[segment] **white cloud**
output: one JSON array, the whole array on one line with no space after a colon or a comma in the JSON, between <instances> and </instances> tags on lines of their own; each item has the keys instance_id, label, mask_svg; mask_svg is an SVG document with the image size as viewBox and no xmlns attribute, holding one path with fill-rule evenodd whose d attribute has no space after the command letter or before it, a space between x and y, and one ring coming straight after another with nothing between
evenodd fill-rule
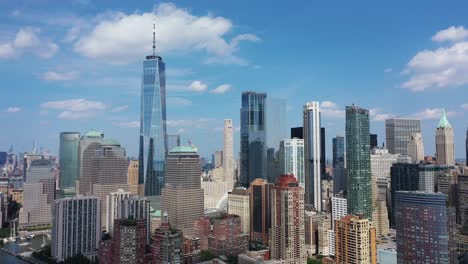
<instances>
[{"instance_id":1,"label":"white cloud","mask_svg":"<svg viewBox=\"0 0 468 264\"><path fill-rule=\"evenodd\" d=\"M385 68L384 71L385 73L389 73L393 71L393 69L391 68Z\"/></svg>"},{"instance_id":2,"label":"white cloud","mask_svg":"<svg viewBox=\"0 0 468 264\"><path fill-rule=\"evenodd\" d=\"M98 16L97 23L93 29L79 38L75 45L75 50L86 57L104 60L113 63L127 63L138 60L151 52L153 17L156 21L157 53L197 51L203 51L211 57L225 59L233 63L241 63L245 62L236 56L241 41L259 41L258 37L252 34L243 34L235 36L229 41L226 36L232 34L233 26L232 22L228 19L220 16L216 17L210 14L203 16L197 16L190 13L187 9L178 8L172 3L164 3L157 6L154 13L139 13L127 14L120 12L108 13Z\"/></svg>"},{"instance_id":3,"label":"white cloud","mask_svg":"<svg viewBox=\"0 0 468 264\"><path fill-rule=\"evenodd\" d=\"M462 108L465 110L468 110L468 103L464 104L462 104L461 107Z\"/></svg>"},{"instance_id":4,"label":"white cloud","mask_svg":"<svg viewBox=\"0 0 468 264\"><path fill-rule=\"evenodd\" d=\"M320 111L322 115L322 116L326 117L335 118L344 118L345 116L345 111L334 102L330 101L322 101L320 104Z\"/></svg>"},{"instance_id":5,"label":"white cloud","mask_svg":"<svg viewBox=\"0 0 468 264\"><path fill-rule=\"evenodd\" d=\"M320 107L323 108L336 108L338 107L337 104L331 101L324 101L320 102Z\"/></svg>"},{"instance_id":6,"label":"white cloud","mask_svg":"<svg viewBox=\"0 0 468 264\"><path fill-rule=\"evenodd\" d=\"M59 48L57 44L48 39L39 37L41 30L38 28L28 27L24 27L19 30L14 38L4 43L0 43L0 58L11 58L20 56L23 52L30 52L35 54L40 57L45 59L50 58L55 55Z\"/></svg>"},{"instance_id":7,"label":"white cloud","mask_svg":"<svg viewBox=\"0 0 468 264\"><path fill-rule=\"evenodd\" d=\"M221 85L210 91L212 93L218 94L222 94L227 92L231 89L231 85L227 84L222 84L224 85Z\"/></svg>"},{"instance_id":8,"label":"white cloud","mask_svg":"<svg viewBox=\"0 0 468 264\"><path fill-rule=\"evenodd\" d=\"M452 26L448 28L437 33L432 38L433 41L441 42L448 41L459 41L468 38L468 30L464 29L464 27L462 26L454 27L456 26Z\"/></svg>"},{"instance_id":9,"label":"white cloud","mask_svg":"<svg viewBox=\"0 0 468 264\"><path fill-rule=\"evenodd\" d=\"M413 114L411 117L423 120L439 119L442 115L442 108L426 108L425 110ZM451 111L447 111L449 112L446 112L447 116L452 116L456 115L456 112Z\"/></svg>"},{"instance_id":10,"label":"white cloud","mask_svg":"<svg viewBox=\"0 0 468 264\"><path fill-rule=\"evenodd\" d=\"M207 90L207 85L201 81L194 81L189 85L187 90L192 91L199 92L203 92Z\"/></svg>"},{"instance_id":11,"label":"white cloud","mask_svg":"<svg viewBox=\"0 0 468 264\"><path fill-rule=\"evenodd\" d=\"M436 41L449 40L453 40L454 42L434 50L424 50L417 53L408 63L404 72L410 76L408 81L403 83L401 87L416 91L423 91L430 88L444 88L461 86L468 83L468 41L463 41L463 36L467 31L462 28L451 28L438 32L432 39Z\"/></svg>"},{"instance_id":12,"label":"white cloud","mask_svg":"<svg viewBox=\"0 0 468 264\"><path fill-rule=\"evenodd\" d=\"M119 122L113 123L113 125L118 127L133 128L139 128L140 126L140 122L138 121L131 121L127 122Z\"/></svg>"},{"instance_id":13,"label":"white cloud","mask_svg":"<svg viewBox=\"0 0 468 264\"><path fill-rule=\"evenodd\" d=\"M41 78L44 80L49 81L68 81L76 79L79 77L79 72L75 71L63 72L62 73L53 71L49 71L42 74Z\"/></svg>"},{"instance_id":14,"label":"white cloud","mask_svg":"<svg viewBox=\"0 0 468 264\"><path fill-rule=\"evenodd\" d=\"M175 120L167 120L165 124L169 127L177 128L176 127L180 128L182 127L199 128L203 128L209 126L211 126L216 120L212 118L200 118L196 119L190 120L185 119Z\"/></svg>"},{"instance_id":15,"label":"white cloud","mask_svg":"<svg viewBox=\"0 0 468 264\"><path fill-rule=\"evenodd\" d=\"M6 111L6 112L11 113L15 113L21 111L21 108L19 107L8 107Z\"/></svg>"},{"instance_id":16,"label":"white cloud","mask_svg":"<svg viewBox=\"0 0 468 264\"><path fill-rule=\"evenodd\" d=\"M167 100L167 104L172 106L176 106L183 107L192 105L192 101L189 100L181 97L168 97Z\"/></svg>"},{"instance_id":17,"label":"white cloud","mask_svg":"<svg viewBox=\"0 0 468 264\"><path fill-rule=\"evenodd\" d=\"M97 101L92 101L80 98L82 99L75 99L56 101L51 101L41 104L41 108L46 109L55 110L59 110L61 111L57 118L61 118L59 119L73 120L87 118L94 116L98 112L106 109L106 105L104 103Z\"/></svg>"},{"instance_id":18,"label":"white cloud","mask_svg":"<svg viewBox=\"0 0 468 264\"><path fill-rule=\"evenodd\" d=\"M111 112L115 113L118 112L124 111L128 109L129 106L127 105L121 105L123 106L118 106L113 108L112 110L111 108Z\"/></svg>"},{"instance_id":19,"label":"white cloud","mask_svg":"<svg viewBox=\"0 0 468 264\"><path fill-rule=\"evenodd\" d=\"M379 108L374 108L369 110L369 114L371 118L371 120L376 121L384 121L391 118L395 117L395 115L388 113L382 113L383 110Z\"/></svg>"}]
</instances>

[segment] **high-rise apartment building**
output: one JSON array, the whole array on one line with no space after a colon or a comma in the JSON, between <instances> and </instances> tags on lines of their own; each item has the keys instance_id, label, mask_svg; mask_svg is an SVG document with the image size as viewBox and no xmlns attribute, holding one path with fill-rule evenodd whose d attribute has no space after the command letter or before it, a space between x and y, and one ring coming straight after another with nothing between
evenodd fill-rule
<instances>
[{"instance_id":1,"label":"high-rise apartment building","mask_svg":"<svg viewBox=\"0 0 468 264\"><path fill-rule=\"evenodd\" d=\"M271 192L272 184L267 182L268 181L260 178L254 180L250 185L249 189L250 197L250 240L264 245L268 245L269 237L269 230L272 226L271 225Z\"/></svg>"},{"instance_id":2,"label":"high-rise apartment building","mask_svg":"<svg viewBox=\"0 0 468 264\"><path fill-rule=\"evenodd\" d=\"M421 133L414 133L410 135L410 139L407 145L407 155L411 158L412 162L418 163L422 161L424 161L424 146L422 137Z\"/></svg>"},{"instance_id":3,"label":"high-rise apartment building","mask_svg":"<svg viewBox=\"0 0 468 264\"><path fill-rule=\"evenodd\" d=\"M436 163L450 166L455 165L454 140L454 133L452 127L447 119L445 111L443 109L442 117L439 122L438 126L436 130Z\"/></svg>"},{"instance_id":4,"label":"high-rise apartment building","mask_svg":"<svg viewBox=\"0 0 468 264\"><path fill-rule=\"evenodd\" d=\"M183 231L184 234L191 234L193 228L194 222L202 216L204 211L204 192L201 186L200 176L201 174L201 166L197 148L193 146L181 146L173 149L168 155L166 159L166 184L162 191L162 211L166 211L169 215L170 223L176 228Z\"/></svg>"},{"instance_id":5,"label":"high-rise apartment building","mask_svg":"<svg viewBox=\"0 0 468 264\"><path fill-rule=\"evenodd\" d=\"M60 167L59 185L60 189L74 189L76 182L79 178L79 156L80 134L79 132L61 132L60 135L59 159Z\"/></svg>"},{"instance_id":6,"label":"high-rise apartment building","mask_svg":"<svg viewBox=\"0 0 468 264\"><path fill-rule=\"evenodd\" d=\"M458 222L462 225L463 229L464 230L462 230L465 235L468 235L468 174L458 175L458 186L457 190L458 194L457 193L458 199L458 210L459 217Z\"/></svg>"},{"instance_id":7,"label":"high-rise apartment building","mask_svg":"<svg viewBox=\"0 0 468 264\"><path fill-rule=\"evenodd\" d=\"M120 215L118 211L118 206L121 202L124 199L130 197L131 193L120 189L115 192L113 192L109 193L106 197L105 204L106 202L106 213L105 220L106 232L108 232L111 236L112 237L113 236L114 228L114 223L115 219L120 219Z\"/></svg>"},{"instance_id":8,"label":"high-rise apartment building","mask_svg":"<svg viewBox=\"0 0 468 264\"><path fill-rule=\"evenodd\" d=\"M304 139L292 138L294 139L285 139L281 142L279 152L281 173L286 174L293 174L298 181L301 187L305 187L304 158Z\"/></svg>"},{"instance_id":9,"label":"high-rise apartment building","mask_svg":"<svg viewBox=\"0 0 468 264\"><path fill-rule=\"evenodd\" d=\"M388 149L391 154L396 154L407 155L407 145L413 133L421 133L421 124L420 120L416 119L392 118L385 121L386 131L386 144Z\"/></svg>"},{"instance_id":10,"label":"high-rise apartment building","mask_svg":"<svg viewBox=\"0 0 468 264\"><path fill-rule=\"evenodd\" d=\"M412 192L406 191L396 191L395 206L397 257L398 263L456 263L456 256L453 251L456 250L451 243L453 243L452 228L449 212L446 206L446 198L444 194L440 193Z\"/></svg>"},{"instance_id":11,"label":"high-rise apartment building","mask_svg":"<svg viewBox=\"0 0 468 264\"><path fill-rule=\"evenodd\" d=\"M337 194L340 192L346 192L347 188L346 179L345 156L345 142L344 137L338 135L332 139L333 151L333 173L334 193Z\"/></svg>"},{"instance_id":12,"label":"high-rise apartment building","mask_svg":"<svg viewBox=\"0 0 468 264\"><path fill-rule=\"evenodd\" d=\"M55 174L54 169L51 163L48 159L37 159L32 161L26 172L26 180L23 185L23 203L19 215L19 227L44 226L50 225L52 222L52 209L55 196Z\"/></svg>"},{"instance_id":13,"label":"high-rise apartment building","mask_svg":"<svg viewBox=\"0 0 468 264\"><path fill-rule=\"evenodd\" d=\"M166 137L168 148L167 147L167 152L170 152L173 148L178 147L182 144L181 143L180 134L167 134Z\"/></svg>"},{"instance_id":14,"label":"high-rise apartment building","mask_svg":"<svg viewBox=\"0 0 468 264\"><path fill-rule=\"evenodd\" d=\"M298 182L293 175L282 175L277 180L271 192L272 217L270 250L272 259L281 259L285 263L296 264L302 264L307 262L307 254L305 242L304 209L304 189L300 187Z\"/></svg>"},{"instance_id":15,"label":"high-rise apartment building","mask_svg":"<svg viewBox=\"0 0 468 264\"><path fill-rule=\"evenodd\" d=\"M139 184L145 184L145 196L161 195L161 190L164 186L165 180L165 158L168 148L166 126L166 93L165 64L162 58L155 54L155 48L153 43L153 54L146 57L143 63L143 72L141 90L140 132L139 145Z\"/></svg>"},{"instance_id":16,"label":"high-rise apartment building","mask_svg":"<svg viewBox=\"0 0 468 264\"><path fill-rule=\"evenodd\" d=\"M148 239L147 225L145 219L118 219L115 220L113 244L113 263L146 263L146 247Z\"/></svg>"},{"instance_id":17,"label":"high-rise apartment building","mask_svg":"<svg viewBox=\"0 0 468 264\"><path fill-rule=\"evenodd\" d=\"M235 178L234 171L234 165L233 142L233 126L232 119L224 119L223 144L223 164L222 162L223 168L223 174L224 180L228 182L229 189L233 187Z\"/></svg>"},{"instance_id":18,"label":"high-rise apartment building","mask_svg":"<svg viewBox=\"0 0 468 264\"><path fill-rule=\"evenodd\" d=\"M51 249L53 258L59 262L71 257L79 255L83 255L90 258L97 255L98 246L101 239L101 202L95 197L87 197L79 196L77 197L60 199L55 201L54 207L52 231L52 242Z\"/></svg>"},{"instance_id":19,"label":"high-rise apartment building","mask_svg":"<svg viewBox=\"0 0 468 264\"><path fill-rule=\"evenodd\" d=\"M331 198L332 208L332 228L335 229L335 221L338 220L347 215L347 199L343 197L335 196Z\"/></svg>"},{"instance_id":20,"label":"high-rise apartment building","mask_svg":"<svg viewBox=\"0 0 468 264\"><path fill-rule=\"evenodd\" d=\"M228 204L227 208L228 214L239 215L241 223L241 228L242 232L246 234L250 234L250 194L248 190L242 187L234 189L228 193Z\"/></svg>"},{"instance_id":21,"label":"high-rise apartment building","mask_svg":"<svg viewBox=\"0 0 468 264\"><path fill-rule=\"evenodd\" d=\"M226 255L224 256L231 255L236 256L239 254L245 253L248 249L249 242L249 235L242 232L241 227L241 221L240 217L236 215L227 214L222 217L214 220L212 233L208 237L208 250L213 254L217 256Z\"/></svg>"},{"instance_id":22,"label":"high-rise apartment building","mask_svg":"<svg viewBox=\"0 0 468 264\"><path fill-rule=\"evenodd\" d=\"M353 105L351 106L346 106L346 142L347 176L347 188L348 210L348 214L363 214L367 218L372 218L372 197L371 176L371 172L369 130L369 111L365 109Z\"/></svg>"},{"instance_id":23,"label":"high-rise apartment building","mask_svg":"<svg viewBox=\"0 0 468 264\"><path fill-rule=\"evenodd\" d=\"M337 264L377 264L376 231L369 219L360 216L348 215L338 220L335 221L335 255Z\"/></svg>"},{"instance_id":24,"label":"high-rise apartment building","mask_svg":"<svg viewBox=\"0 0 468 264\"><path fill-rule=\"evenodd\" d=\"M240 184L247 188L252 181L257 178L267 179L266 171L267 167L266 160L266 151L267 147L266 142L266 113L265 106L267 97L266 93L258 93L250 91L242 93L242 104L240 120L241 120L240 147Z\"/></svg>"},{"instance_id":25,"label":"high-rise apartment building","mask_svg":"<svg viewBox=\"0 0 468 264\"><path fill-rule=\"evenodd\" d=\"M153 242L150 247L151 247L151 258L154 263L171 264L180 264L184 263L183 254L184 256L183 247L183 236L181 230L176 230L172 228L167 214L166 212L163 214L161 226L154 232Z\"/></svg>"},{"instance_id":26,"label":"high-rise apartment building","mask_svg":"<svg viewBox=\"0 0 468 264\"><path fill-rule=\"evenodd\" d=\"M303 110L304 138L305 173L305 191L306 203L314 206L317 211L322 211L321 184L322 171L321 168L321 117L320 113L319 102L310 102L305 105Z\"/></svg>"}]
</instances>

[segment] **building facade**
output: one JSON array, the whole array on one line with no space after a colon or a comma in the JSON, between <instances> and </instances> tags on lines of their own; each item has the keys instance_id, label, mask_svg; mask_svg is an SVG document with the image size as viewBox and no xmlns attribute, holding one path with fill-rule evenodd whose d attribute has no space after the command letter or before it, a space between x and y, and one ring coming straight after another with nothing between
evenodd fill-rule
<instances>
[{"instance_id":1,"label":"building facade","mask_svg":"<svg viewBox=\"0 0 468 264\"><path fill-rule=\"evenodd\" d=\"M299 182L300 186L304 188L305 186L305 175L304 168L305 170L304 161L304 139L292 138L294 139L285 139L281 142L279 152L280 161L281 173L286 174L293 174Z\"/></svg>"},{"instance_id":2,"label":"building facade","mask_svg":"<svg viewBox=\"0 0 468 264\"><path fill-rule=\"evenodd\" d=\"M83 195L92 195L92 185L94 177L93 166L93 159L95 154L95 150L100 146L103 141L104 135L102 132L91 130L82 137L80 141L79 149L80 157L79 155L80 175L79 180L76 186L76 193Z\"/></svg>"},{"instance_id":3,"label":"building facade","mask_svg":"<svg viewBox=\"0 0 468 264\"><path fill-rule=\"evenodd\" d=\"M267 245L269 240L269 230L271 227L271 192L272 184L267 182L268 181L260 178L254 180L250 185L249 189L250 197L250 239L251 241L265 245Z\"/></svg>"},{"instance_id":4,"label":"building facade","mask_svg":"<svg viewBox=\"0 0 468 264\"><path fill-rule=\"evenodd\" d=\"M345 154L345 142L344 137L338 135L332 139L333 151L333 173L334 193L337 194L340 192L346 192L347 188L346 181L346 177Z\"/></svg>"},{"instance_id":5,"label":"building facade","mask_svg":"<svg viewBox=\"0 0 468 264\"><path fill-rule=\"evenodd\" d=\"M369 111L365 109L353 105L351 106L346 106L346 148L347 170L347 188L348 210L348 214L364 214L366 218L372 218L372 198L371 175L370 148L369 137Z\"/></svg>"},{"instance_id":6,"label":"building facade","mask_svg":"<svg viewBox=\"0 0 468 264\"><path fill-rule=\"evenodd\" d=\"M217 256L225 255L226 256L236 256L243 253L247 252L249 243L249 235L242 232L241 224L241 220L239 216L227 214L220 219L214 220L212 234L208 238L208 250L213 254Z\"/></svg>"},{"instance_id":7,"label":"building facade","mask_svg":"<svg viewBox=\"0 0 468 264\"><path fill-rule=\"evenodd\" d=\"M416 119L393 118L391 119L385 120L386 134L386 142L388 150L392 154L396 154L407 155L408 143L412 134L415 133L421 133L421 124L420 120Z\"/></svg>"},{"instance_id":8,"label":"building facade","mask_svg":"<svg viewBox=\"0 0 468 264\"><path fill-rule=\"evenodd\" d=\"M411 158L412 162L418 163L422 161L424 161L424 146L422 137L421 133L411 133L409 141L407 145L407 155Z\"/></svg>"},{"instance_id":9,"label":"building facade","mask_svg":"<svg viewBox=\"0 0 468 264\"><path fill-rule=\"evenodd\" d=\"M334 229L336 219L337 220L338 220L347 215L347 199L343 197L336 196L331 198L332 208L332 228Z\"/></svg>"},{"instance_id":10,"label":"building facade","mask_svg":"<svg viewBox=\"0 0 468 264\"><path fill-rule=\"evenodd\" d=\"M439 164L451 166L455 165L454 139L454 134L453 129L447 119L445 111L443 109L443 115L439 122L438 126L436 130L436 162Z\"/></svg>"},{"instance_id":11,"label":"building facade","mask_svg":"<svg viewBox=\"0 0 468 264\"><path fill-rule=\"evenodd\" d=\"M181 143L180 134L168 134L166 135L167 139L166 138L168 146L167 151L168 152L170 152L173 148L181 146Z\"/></svg>"},{"instance_id":12,"label":"building facade","mask_svg":"<svg viewBox=\"0 0 468 264\"><path fill-rule=\"evenodd\" d=\"M119 213L118 212L118 206L121 202L124 199L130 197L131 193L125 191L121 189L120 189L115 192L112 192L107 195L105 200L106 206L105 224L106 230L109 233L111 237L113 237L114 227L114 223L115 219L119 219L121 218Z\"/></svg>"},{"instance_id":13,"label":"building facade","mask_svg":"<svg viewBox=\"0 0 468 264\"><path fill-rule=\"evenodd\" d=\"M182 233L178 230L171 229L171 227L167 213L164 213L161 225L161 227L156 230L154 234L153 242L151 245L151 258L154 263L169 264L180 264L184 263L183 252L183 237Z\"/></svg>"},{"instance_id":14,"label":"building facade","mask_svg":"<svg viewBox=\"0 0 468 264\"><path fill-rule=\"evenodd\" d=\"M322 169L321 168L321 119L319 102L310 102L305 105L303 110L304 144L305 168L305 191L306 203L314 206L317 211L321 211L322 207L321 186Z\"/></svg>"},{"instance_id":15,"label":"building facade","mask_svg":"<svg viewBox=\"0 0 468 264\"><path fill-rule=\"evenodd\" d=\"M228 185L232 188L234 185L235 180L234 169L234 165L233 142L233 126L232 119L224 119L223 146L223 176L225 181L229 183Z\"/></svg>"},{"instance_id":16,"label":"building facade","mask_svg":"<svg viewBox=\"0 0 468 264\"><path fill-rule=\"evenodd\" d=\"M241 223L241 228L242 232L246 234L250 234L250 195L249 190L242 187L234 189L228 193L228 214L239 215Z\"/></svg>"},{"instance_id":17,"label":"building facade","mask_svg":"<svg viewBox=\"0 0 468 264\"><path fill-rule=\"evenodd\" d=\"M60 132L60 137L59 156L60 170L59 185L60 189L64 189L75 188L75 184L79 177L79 156L80 134L79 132Z\"/></svg>"}]
</instances>

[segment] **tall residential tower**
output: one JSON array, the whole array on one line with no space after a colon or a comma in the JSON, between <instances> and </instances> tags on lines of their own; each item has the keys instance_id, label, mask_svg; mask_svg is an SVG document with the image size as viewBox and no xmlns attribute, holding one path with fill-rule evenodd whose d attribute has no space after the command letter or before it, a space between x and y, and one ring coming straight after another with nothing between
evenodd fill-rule
<instances>
[{"instance_id":1,"label":"tall residential tower","mask_svg":"<svg viewBox=\"0 0 468 264\"><path fill-rule=\"evenodd\" d=\"M321 117L320 113L319 102L309 102L304 106L303 113L303 125L305 168L305 200L306 204L313 205L317 211L321 211L322 204L321 197L321 153Z\"/></svg>"}]
</instances>

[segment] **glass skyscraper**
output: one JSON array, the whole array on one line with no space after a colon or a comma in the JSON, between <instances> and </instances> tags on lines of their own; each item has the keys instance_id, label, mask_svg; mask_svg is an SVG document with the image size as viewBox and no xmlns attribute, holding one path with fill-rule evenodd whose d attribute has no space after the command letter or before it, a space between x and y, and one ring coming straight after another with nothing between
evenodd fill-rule
<instances>
[{"instance_id":1,"label":"glass skyscraper","mask_svg":"<svg viewBox=\"0 0 468 264\"><path fill-rule=\"evenodd\" d=\"M60 189L73 188L75 187L75 181L79 179L80 168L79 165L79 156L80 134L79 132L61 132L60 135L60 141L59 158L60 170L59 185Z\"/></svg>"},{"instance_id":2,"label":"glass skyscraper","mask_svg":"<svg viewBox=\"0 0 468 264\"><path fill-rule=\"evenodd\" d=\"M347 180L348 213L353 214L364 214L366 218L372 219L372 193L371 174L370 149L369 111L354 105L350 106L346 106L346 140Z\"/></svg>"},{"instance_id":3,"label":"glass skyscraper","mask_svg":"<svg viewBox=\"0 0 468 264\"><path fill-rule=\"evenodd\" d=\"M334 193L336 194L341 191L346 192L345 165L345 145L344 137L340 136L336 136L336 137L332 139L333 149L333 168L334 176L333 174L334 186Z\"/></svg>"},{"instance_id":4,"label":"glass skyscraper","mask_svg":"<svg viewBox=\"0 0 468 264\"><path fill-rule=\"evenodd\" d=\"M407 155L407 145L410 140L410 136L414 133L421 133L421 124L420 120L416 119L393 118L385 121L386 133L386 144L390 154L396 154Z\"/></svg>"},{"instance_id":5,"label":"glass skyscraper","mask_svg":"<svg viewBox=\"0 0 468 264\"><path fill-rule=\"evenodd\" d=\"M279 150L280 142L288 137L287 132L287 119L286 114L287 100L279 98L267 98L266 103L266 115L267 147L270 148L274 148L275 152Z\"/></svg>"},{"instance_id":6,"label":"glass skyscraper","mask_svg":"<svg viewBox=\"0 0 468 264\"><path fill-rule=\"evenodd\" d=\"M242 106L240 112L241 117L240 160L240 184L245 187L249 186L250 182L257 178L261 178L266 179L266 119L265 106L267 95L266 93L258 93L249 91L242 93Z\"/></svg>"},{"instance_id":7,"label":"glass skyscraper","mask_svg":"<svg viewBox=\"0 0 468 264\"><path fill-rule=\"evenodd\" d=\"M143 71L141 91L140 137L139 148L139 184L145 184L145 196L161 195L161 189L164 185L165 167L165 159L167 147L166 128L166 98L165 65L161 57L154 55L147 56L143 63Z\"/></svg>"}]
</instances>

